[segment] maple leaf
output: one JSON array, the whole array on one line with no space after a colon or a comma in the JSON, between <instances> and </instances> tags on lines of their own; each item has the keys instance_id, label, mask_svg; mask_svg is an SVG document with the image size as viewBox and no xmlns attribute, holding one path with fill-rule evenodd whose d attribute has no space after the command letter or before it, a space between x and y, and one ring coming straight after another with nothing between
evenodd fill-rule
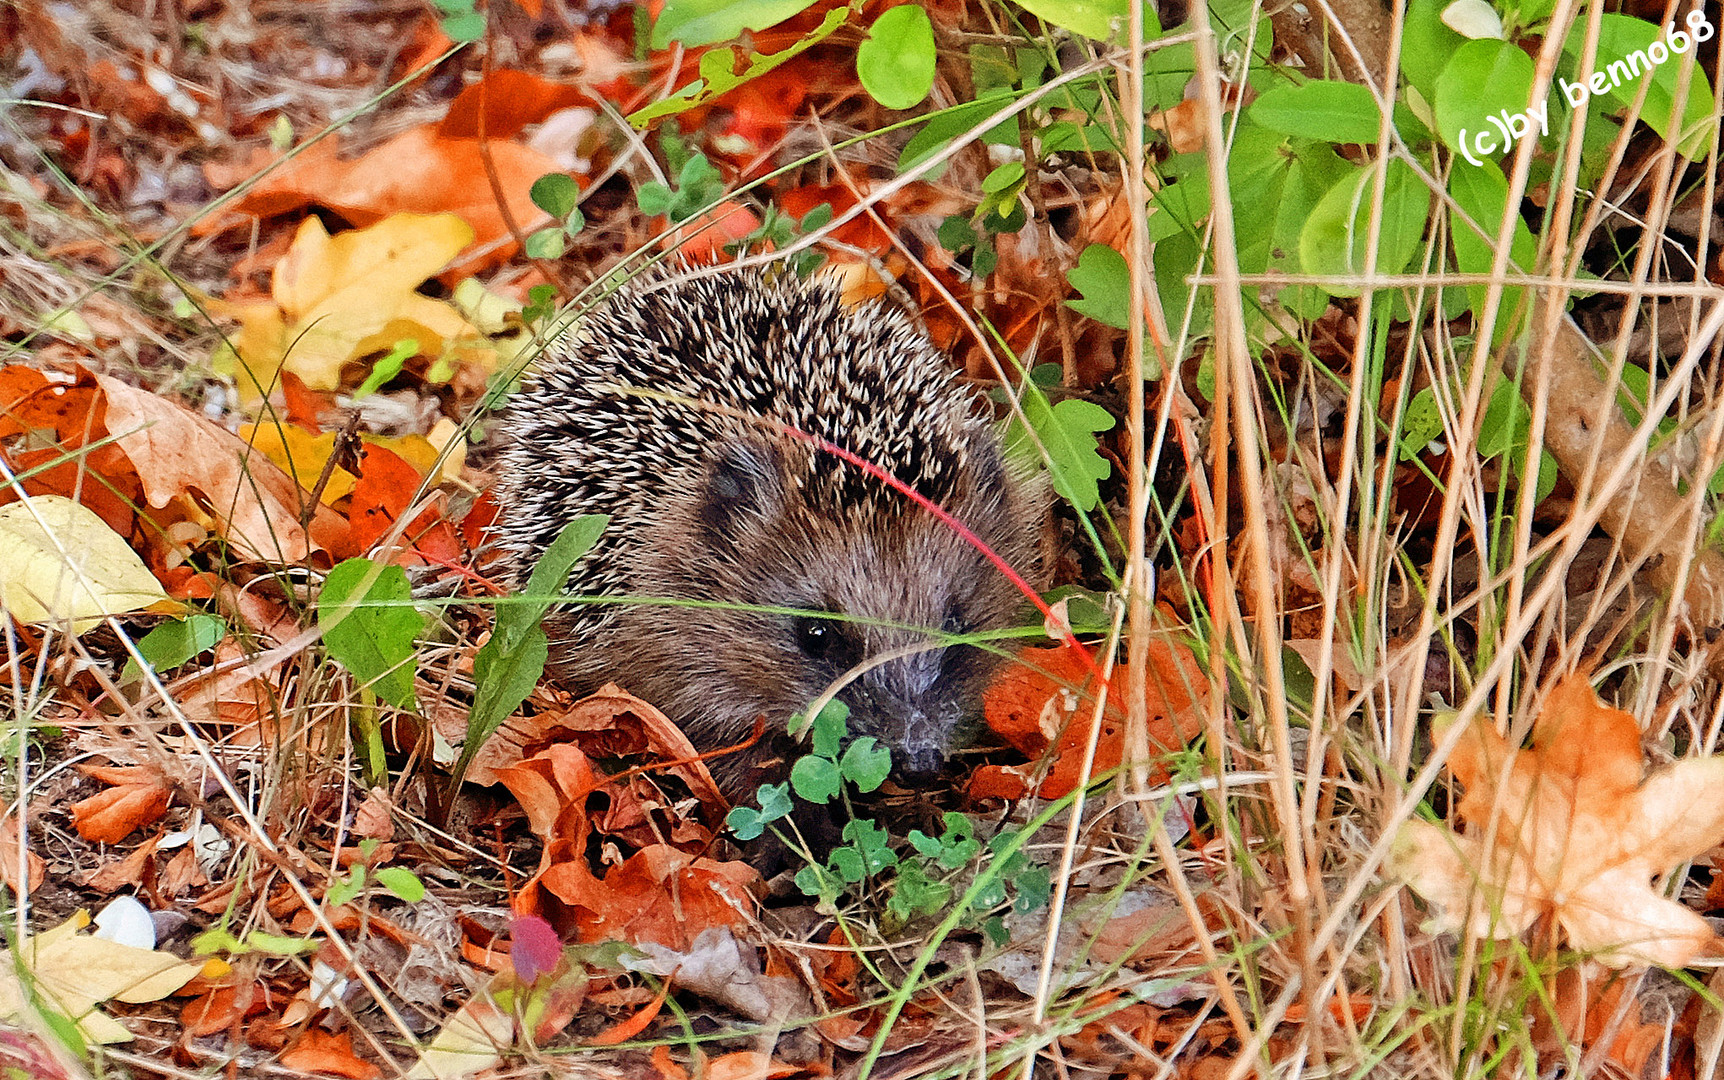
<instances>
[{"instance_id":1,"label":"maple leaf","mask_svg":"<svg viewBox=\"0 0 1724 1080\"><path fill-rule=\"evenodd\" d=\"M1477 718L1461 736L1447 765L1466 789L1456 809L1467 826L1464 834L1423 822L1409 822L1398 835L1386 869L1441 909L1430 929L1459 930L1500 938L1519 934L1543 917L1560 927L1570 945L1615 968L1637 964L1682 967L1702 955L1720 953L1718 938L1699 914L1655 892L1650 880L1724 841L1724 756L1691 758L1645 772L1638 725L1629 714L1603 705L1582 676L1571 675L1555 686L1533 727L1532 747L1516 752L1485 718ZM1453 716L1435 726L1434 737L1440 739Z\"/></svg>"}]
</instances>

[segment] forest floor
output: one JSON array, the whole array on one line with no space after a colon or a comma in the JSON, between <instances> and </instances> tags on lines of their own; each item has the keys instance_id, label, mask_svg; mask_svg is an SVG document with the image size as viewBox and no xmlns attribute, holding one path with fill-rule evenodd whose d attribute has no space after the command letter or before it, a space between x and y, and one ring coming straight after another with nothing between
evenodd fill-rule
<instances>
[{"instance_id":1,"label":"forest floor","mask_svg":"<svg viewBox=\"0 0 1724 1080\"><path fill-rule=\"evenodd\" d=\"M1724 270L1717 9L1675 0L1329 3L938 0L924 5L758 0L232 3L227 0L22 0L0 7L0 595L6 637L0 874L7 896L0 1057L13 1076L1154 1077L1714 1076L1724 1046L1724 755ZM774 263L905 314L994 406L1008 446L1056 497L1021 631L963 642L1009 658L980 703L987 732L934 787L905 785L820 702L795 773L731 806L675 717L615 686L580 700L544 676L544 616L598 522L577 521L539 579L512 593L489 542L498 465L494 420L549 343L623 279L661 264ZM793 803L836 801L852 819L840 841L801 852ZM791 865L761 873L766 829Z\"/></svg>"}]
</instances>

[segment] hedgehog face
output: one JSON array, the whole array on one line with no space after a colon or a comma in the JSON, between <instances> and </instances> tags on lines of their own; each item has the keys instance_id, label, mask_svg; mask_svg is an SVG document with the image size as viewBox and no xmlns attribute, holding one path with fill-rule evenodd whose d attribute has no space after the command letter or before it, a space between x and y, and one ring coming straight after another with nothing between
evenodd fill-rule
<instances>
[{"instance_id":1,"label":"hedgehog face","mask_svg":"<svg viewBox=\"0 0 1724 1080\"><path fill-rule=\"evenodd\" d=\"M944 644L946 636L1005 627L1019 606L1019 594L984 556L925 510L909 505L851 507L842 521L809 505L806 486L797 483L798 453L740 441L715 450L688 515L705 535L700 545L666 543L654 552L653 581L680 580L690 597L797 610L797 615L705 609L647 609L625 617L658 620L660 641L676 636L699 654L685 653L680 665L691 686L711 686L699 668L731 661L719 681L734 693L673 706L693 731L743 731L762 713L777 727L842 679L839 697L851 708L850 733L874 736L893 753L895 776L904 781L924 780L940 770L950 752L970 744L983 688L995 668L995 657L977 646ZM1005 503L1006 485L987 483L952 494L948 507L1010 562L1027 558L1022 509Z\"/></svg>"}]
</instances>

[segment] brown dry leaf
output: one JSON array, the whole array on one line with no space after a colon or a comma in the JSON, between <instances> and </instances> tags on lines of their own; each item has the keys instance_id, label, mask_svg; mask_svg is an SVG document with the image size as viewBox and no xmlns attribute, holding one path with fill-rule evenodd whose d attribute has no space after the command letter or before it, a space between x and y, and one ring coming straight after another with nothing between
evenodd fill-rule
<instances>
[{"instance_id":1,"label":"brown dry leaf","mask_svg":"<svg viewBox=\"0 0 1724 1080\"><path fill-rule=\"evenodd\" d=\"M313 1026L306 1029L298 1041L280 1055L280 1063L287 1068L304 1073L320 1073L346 1077L350 1080L369 1080L381 1076L381 1070L374 1064L361 1060L354 1055L350 1035L346 1032L331 1034Z\"/></svg>"},{"instance_id":2,"label":"brown dry leaf","mask_svg":"<svg viewBox=\"0 0 1724 1080\"><path fill-rule=\"evenodd\" d=\"M327 206L355 225L367 226L391 215L453 213L471 227L467 256L456 266L463 277L512 257L516 249L488 179L483 155L489 153L513 220L525 235L546 223L549 217L530 202L529 188L541 176L561 170L552 159L524 146L493 138L482 147L478 139L442 137L433 126L413 128L353 160L340 159L334 138L318 143L254 185L232 208L241 215L272 216L311 206ZM231 187L272 163L275 155L264 151L241 167L208 171L211 183L219 187ZM202 231L234 222L230 213Z\"/></svg>"},{"instance_id":3,"label":"brown dry leaf","mask_svg":"<svg viewBox=\"0 0 1724 1080\"><path fill-rule=\"evenodd\" d=\"M1064 646L1047 649L1024 649L1020 661L997 679L984 695L984 713L987 725L1033 761L1029 766L983 766L971 777L970 794L975 797L1019 798L1034 790L1043 798L1058 798L1073 790L1078 782L1094 709L1091 664L1074 648ZM1201 727L1200 706L1208 683L1189 648L1159 637L1150 644L1151 676L1147 694L1152 754L1176 750ZM1091 775L1097 776L1122 764L1126 714L1117 696L1124 684L1124 671L1116 668ZM1045 755L1053 746L1055 758L1038 785L1035 780L1041 770L1033 763Z\"/></svg>"},{"instance_id":4,"label":"brown dry leaf","mask_svg":"<svg viewBox=\"0 0 1724 1080\"><path fill-rule=\"evenodd\" d=\"M154 770L143 767L114 767L84 766L82 771L114 786L78 802L69 808L76 830L85 839L101 843L117 843L132 832L155 823L166 811L172 790Z\"/></svg>"},{"instance_id":5,"label":"brown dry leaf","mask_svg":"<svg viewBox=\"0 0 1724 1080\"><path fill-rule=\"evenodd\" d=\"M1467 825L1464 834L1416 820L1402 828L1386 868L1439 908L1434 927L1500 938L1519 934L1543 917L1561 928L1569 944L1616 968L1636 964L1681 967L1701 956L1719 954L1719 941L1702 916L1653 890L1650 880L1724 841L1724 756L1686 759L1645 773L1638 726L1630 715L1599 702L1585 677L1571 674L1554 688L1534 724L1532 747L1515 752L1482 716L1461 736L1447 764L1466 789L1457 812ZM1433 726L1438 740L1452 718Z\"/></svg>"},{"instance_id":6,"label":"brown dry leaf","mask_svg":"<svg viewBox=\"0 0 1724 1080\"><path fill-rule=\"evenodd\" d=\"M103 893L112 893L121 888L137 887L143 884L147 866L153 874L152 861L162 836L158 835L147 840L136 849L122 858L109 860L87 875L82 883L87 887Z\"/></svg>"},{"instance_id":7,"label":"brown dry leaf","mask_svg":"<svg viewBox=\"0 0 1724 1080\"><path fill-rule=\"evenodd\" d=\"M590 868L587 851L593 824L587 806L588 796L603 788L613 804L629 802L627 790L593 769L586 755L571 744L558 743L514 766L496 770L497 777L517 797L544 849L539 870L522 886L514 908L518 915L544 915L560 932L583 941L653 942L686 951L703 929L742 924L754 906L750 891L759 874L747 864L699 857L665 843L648 843L600 877Z\"/></svg>"},{"instance_id":8,"label":"brown dry leaf","mask_svg":"<svg viewBox=\"0 0 1724 1080\"><path fill-rule=\"evenodd\" d=\"M335 514L322 507L315 508L309 535L299 522L307 496L293 479L238 437L174 403L111 378L93 376L107 403L105 426L135 468L149 506L159 511L178 501L181 515L195 520L201 510L214 519L215 530L252 557L287 563L302 563L314 543L324 547L341 544L345 526Z\"/></svg>"},{"instance_id":9,"label":"brown dry leaf","mask_svg":"<svg viewBox=\"0 0 1724 1080\"><path fill-rule=\"evenodd\" d=\"M232 350L217 353L216 368L234 376L245 400L254 404L274 389L283 370L297 376L312 390L333 390L343 385L344 369L371 354L386 352L403 339L416 340L419 355L442 359L460 340L479 342L480 335L451 304L420 294L418 287L441 270L472 240L473 230L454 214L396 214L367 227L330 235L317 217L304 220L286 256L273 268L271 301L209 301L212 312L240 320ZM478 347L471 353L482 362L496 351Z\"/></svg>"},{"instance_id":10,"label":"brown dry leaf","mask_svg":"<svg viewBox=\"0 0 1724 1080\"><path fill-rule=\"evenodd\" d=\"M20 849L17 819L9 814L0 824L0 882L15 892L32 892L40 886L45 876L45 861L25 844L22 854ZM24 858L25 889L19 890L20 854Z\"/></svg>"}]
</instances>

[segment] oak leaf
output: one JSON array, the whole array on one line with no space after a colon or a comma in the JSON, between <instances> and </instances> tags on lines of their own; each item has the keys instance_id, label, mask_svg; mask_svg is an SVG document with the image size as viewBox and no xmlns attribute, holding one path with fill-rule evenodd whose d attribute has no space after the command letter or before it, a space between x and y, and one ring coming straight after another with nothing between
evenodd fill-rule
<instances>
[{"instance_id":1,"label":"oak leaf","mask_svg":"<svg viewBox=\"0 0 1724 1080\"><path fill-rule=\"evenodd\" d=\"M1516 752L1485 718L1478 718L1460 737L1447 765L1466 790L1457 807L1464 833L1423 822L1409 822L1398 834L1387 868L1439 909L1430 928L1501 938L1521 934L1542 918L1560 928L1569 945L1615 968L1635 965L1684 966L1702 955L1718 955L1720 942L1702 916L1652 889L1652 879L1724 841L1724 756L1689 758L1645 772L1638 725L1630 715L1600 703L1583 676L1568 676L1552 690L1533 727L1532 746ZM1435 725L1434 737L1440 740L1452 717Z\"/></svg>"}]
</instances>

